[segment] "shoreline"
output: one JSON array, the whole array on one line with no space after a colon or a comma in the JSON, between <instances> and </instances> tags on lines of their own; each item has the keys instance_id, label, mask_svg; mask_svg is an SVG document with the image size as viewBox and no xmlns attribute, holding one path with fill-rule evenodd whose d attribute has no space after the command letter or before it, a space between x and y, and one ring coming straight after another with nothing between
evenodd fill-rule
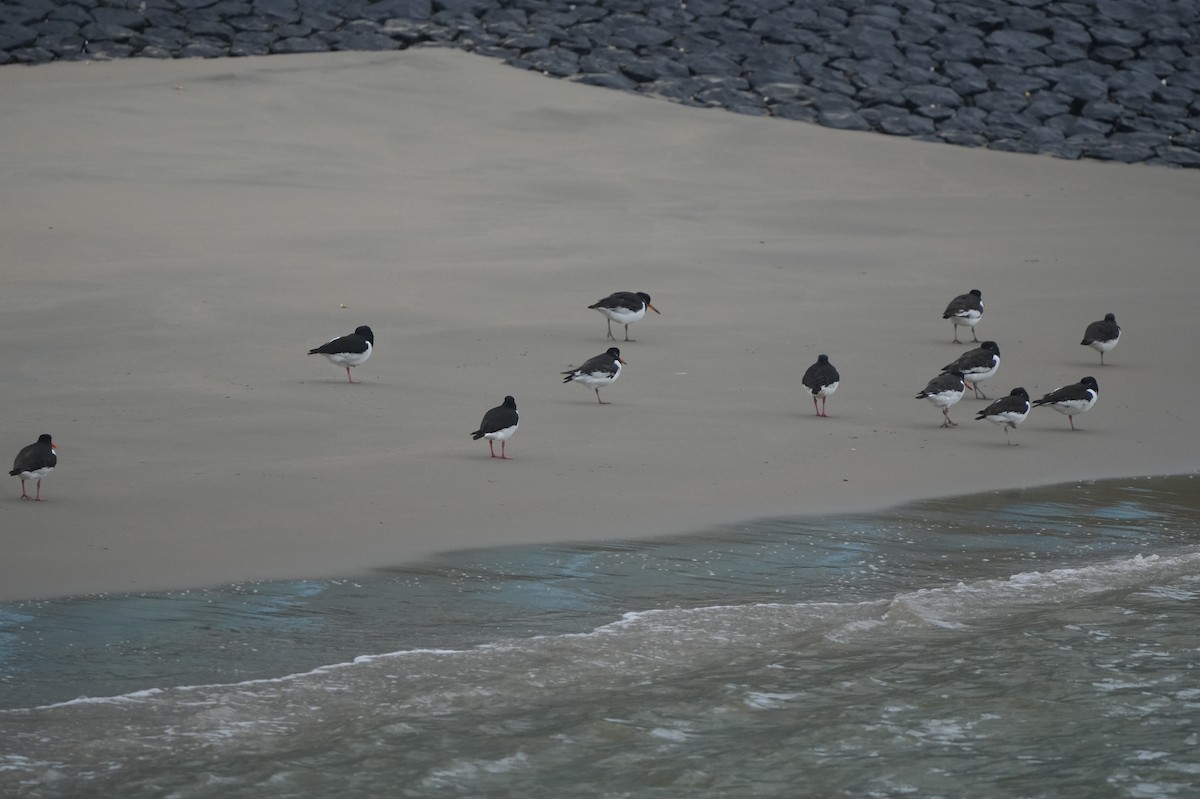
<instances>
[{"instance_id":1,"label":"shoreline","mask_svg":"<svg viewBox=\"0 0 1200 799\"><path fill-rule=\"evenodd\" d=\"M62 60L145 58L220 58L342 51L386 52L426 46L454 47L548 76L738 113L1001 151L1197 168L1200 164L1200 108L1196 101L1200 85L1200 20L1193 9L1176 4L1149 16L1140 5L1117 1L1094 5L1015 2L978 5L956 3L831 5L791 3L741 5L701 0L667 6L568 4L535 0L408 0L397 2L290 3L259 7L203 3L162 3L126 8L103 7L98 0L80 0L66 8L19 6L1 16L0 63L42 64Z\"/></svg>"},{"instance_id":2,"label":"shoreline","mask_svg":"<svg viewBox=\"0 0 1200 799\"><path fill-rule=\"evenodd\" d=\"M19 502L14 478L0 501L0 521L10 532L0 576L0 600L200 587L244 580L343 575L441 552L509 544L657 537L760 518L873 510L919 499L1079 480L1193 473L1200 462L1178 442L1194 439L1198 426L1182 410L1200 378L1172 366L1188 357L1200 180L1193 173L955 148L697 109L545 78L454 50L418 50L201 61L61 63L12 72L0 98L25 113L0 120L0 137L11 160L0 227L13 252L3 265L0 328L21 347L0 379L9 407L2 433L9 455L47 431L60 443L58 471L43 486L46 503ZM956 345L940 312L953 295L981 288L987 308L977 335L999 341L1004 358L989 397L1021 384L1035 397L1091 373L1102 395L1072 434L1060 414L1035 409L1006 448L1002 432L970 417L987 403L966 398L950 411L960 427L941 431L939 411L912 396L970 344ZM607 348L604 318L585 307L614 290L648 291L662 313L632 325L633 343L617 342L629 366L598 407L590 393L556 375ZM362 323L375 329L377 351L347 386L344 372L305 351ZM515 395L523 422L502 463L467 434L506 393ZM799 377L821 351L842 371L842 385L818 420ZM1127 332L1105 367L1079 340L1085 325L1112 310Z\"/></svg>"}]
</instances>

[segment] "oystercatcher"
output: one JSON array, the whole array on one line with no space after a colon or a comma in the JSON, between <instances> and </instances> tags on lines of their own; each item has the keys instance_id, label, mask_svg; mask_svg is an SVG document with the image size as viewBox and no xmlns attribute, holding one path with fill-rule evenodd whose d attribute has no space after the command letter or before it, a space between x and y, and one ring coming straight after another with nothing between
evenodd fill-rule
<instances>
[{"instance_id":1,"label":"oystercatcher","mask_svg":"<svg viewBox=\"0 0 1200 799\"><path fill-rule=\"evenodd\" d=\"M41 501L40 488L42 480L54 470L57 463L56 446L50 434L41 434L36 442L22 448L16 456L10 475L19 477L21 481L21 498ZM32 498L27 495L25 484L28 479L36 479L36 495Z\"/></svg>"},{"instance_id":2,"label":"oystercatcher","mask_svg":"<svg viewBox=\"0 0 1200 799\"><path fill-rule=\"evenodd\" d=\"M641 320L645 315L647 309L660 313L651 303L651 297L643 292L616 292L588 307L597 310L607 318L608 322L607 339L616 340L611 331L611 323L615 321L625 326L625 341L636 341L629 338L628 333L629 324Z\"/></svg>"},{"instance_id":3,"label":"oystercatcher","mask_svg":"<svg viewBox=\"0 0 1200 799\"><path fill-rule=\"evenodd\" d=\"M519 415L514 398L510 395L505 397L501 405L488 410L483 417L478 430L471 433L473 440L484 438L488 439L491 458L510 459L506 454L506 442L517 430L519 423ZM494 452L494 443L497 439L502 445L502 452L500 456L496 456Z\"/></svg>"},{"instance_id":4,"label":"oystercatcher","mask_svg":"<svg viewBox=\"0 0 1200 799\"><path fill-rule=\"evenodd\" d=\"M361 381L354 381L351 376L350 368L361 364L369 358L373 350L374 335L370 327L364 325L356 328L354 333L336 338L318 347L309 350L308 355L319 354L323 355L336 365L345 367L349 383L356 383Z\"/></svg>"},{"instance_id":5,"label":"oystercatcher","mask_svg":"<svg viewBox=\"0 0 1200 799\"><path fill-rule=\"evenodd\" d=\"M948 408L961 400L965 390L963 375L958 372L951 372L942 374L932 379L925 388L915 397L926 399L941 409L944 417L943 428L956 427L957 423L953 422L948 415Z\"/></svg>"},{"instance_id":6,"label":"oystercatcher","mask_svg":"<svg viewBox=\"0 0 1200 799\"><path fill-rule=\"evenodd\" d=\"M978 342L974 328L981 318L984 308L980 290L973 288L970 292L956 297L949 303L943 315L943 319L950 319L954 327L954 343L959 343L957 328L962 325L971 328L973 340Z\"/></svg>"},{"instance_id":7,"label":"oystercatcher","mask_svg":"<svg viewBox=\"0 0 1200 799\"><path fill-rule=\"evenodd\" d=\"M1014 428L1024 420L1030 411L1031 405L1027 391L1022 387L1013 388L1008 396L997 399L975 416L976 420L987 420L1001 426L1005 430L1006 440L1009 445L1014 445L1009 436L1009 430Z\"/></svg>"},{"instance_id":8,"label":"oystercatcher","mask_svg":"<svg viewBox=\"0 0 1200 799\"><path fill-rule=\"evenodd\" d=\"M1072 430L1076 430L1073 421L1073 416L1084 413L1091 409L1098 399L1098 384L1094 377L1085 376L1077 383L1059 388L1032 402L1034 407L1048 406L1061 413L1067 415Z\"/></svg>"},{"instance_id":9,"label":"oystercatcher","mask_svg":"<svg viewBox=\"0 0 1200 799\"><path fill-rule=\"evenodd\" d=\"M618 348L612 347L605 352L587 360L579 368L562 372L565 377L563 383L578 382L587 387L594 389L599 404L610 404L600 400L599 387L610 385L621 375L622 367L626 362L622 359Z\"/></svg>"},{"instance_id":10,"label":"oystercatcher","mask_svg":"<svg viewBox=\"0 0 1200 799\"><path fill-rule=\"evenodd\" d=\"M953 362L943 367L942 372L962 372L966 386L973 391L977 399L988 399L979 387L979 384L994 376L1000 363L1000 351L995 341L985 341L977 348L966 352Z\"/></svg>"},{"instance_id":11,"label":"oystercatcher","mask_svg":"<svg viewBox=\"0 0 1200 799\"><path fill-rule=\"evenodd\" d=\"M1121 328L1116 321L1115 314L1107 313L1103 320L1090 323L1086 329L1081 345L1089 346L1100 352L1101 365L1104 366L1104 354L1115 348L1119 342L1121 334Z\"/></svg>"},{"instance_id":12,"label":"oystercatcher","mask_svg":"<svg viewBox=\"0 0 1200 799\"><path fill-rule=\"evenodd\" d=\"M815 411L818 416L827 417L825 410L826 398L838 389L840 381L840 376L838 371L830 362L827 354L820 354L816 362L807 369L802 378L802 384L811 391ZM817 398L821 397L821 408L817 408Z\"/></svg>"}]
</instances>

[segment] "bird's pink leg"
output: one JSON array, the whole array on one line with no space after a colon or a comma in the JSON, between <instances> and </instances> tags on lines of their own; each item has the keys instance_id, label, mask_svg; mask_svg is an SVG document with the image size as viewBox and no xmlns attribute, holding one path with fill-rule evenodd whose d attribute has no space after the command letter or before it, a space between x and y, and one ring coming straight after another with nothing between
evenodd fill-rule
<instances>
[{"instance_id":1,"label":"bird's pink leg","mask_svg":"<svg viewBox=\"0 0 1200 799\"><path fill-rule=\"evenodd\" d=\"M597 398L599 404L608 404L601 400L600 397L598 387L594 388Z\"/></svg>"},{"instance_id":2,"label":"bird's pink leg","mask_svg":"<svg viewBox=\"0 0 1200 799\"><path fill-rule=\"evenodd\" d=\"M1073 423L1073 415L1068 415L1069 422L1072 430L1076 430Z\"/></svg>"},{"instance_id":3,"label":"bird's pink leg","mask_svg":"<svg viewBox=\"0 0 1200 799\"><path fill-rule=\"evenodd\" d=\"M608 325L607 338L615 341L616 340L611 331L611 319L608 319L607 322Z\"/></svg>"},{"instance_id":4,"label":"bird's pink leg","mask_svg":"<svg viewBox=\"0 0 1200 799\"><path fill-rule=\"evenodd\" d=\"M494 451L494 441L489 438L489 451L492 458L496 458Z\"/></svg>"},{"instance_id":5,"label":"bird's pink leg","mask_svg":"<svg viewBox=\"0 0 1200 799\"><path fill-rule=\"evenodd\" d=\"M502 441L502 450L501 459L511 459L506 454L506 441Z\"/></svg>"},{"instance_id":6,"label":"bird's pink leg","mask_svg":"<svg viewBox=\"0 0 1200 799\"><path fill-rule=\"evenodd\" d=\"M26 488L26 480L22 478L21 483L21 492L22 490L21 497L23 499L32 499L27 495Z\"/></svg>"},{"instance_id":7,"label":"bird's pink leg","mask_svg":"<svg viewBox=\"0 0 1200 799\"><path fill-rule=\"evenodd\" d=\"M353 381L351 374L350 367L346 367L347 374L349 383L354 384L361 382L362 381Z\"/></svg>"},{"instance_id":8,"label":"bird's pink leg","mask_svg":"<svg viewBox=\"0 0 1200 799\"><path fill-rule=\"evenodd\" d=\"M827 418L827 413L825 409L826 405L827 398L822 396L821 407L821 416Z\"/></svg>"},{"instance_id":9,"label":"bird's pink leg","mask_svg":"<svg viewBox=\"0 0 1200 799\"><path fill-rule=\"evenodd\" d=\"M628 333L628 324L626 324L625 327L625 341L630 342L635 340L629 338Z\"/></svg>"},{"instance_id":10,"label":"bird's pink leg","mask_svg":"<svg viewBox=\"0 0 1200 799\"><path fill-rule=\"evenodd\" d=\"M40 492L41 479L36 480L36 492L35 501L41 501Z\"/></svg>"},{"instance_id":11,"label":"bird's pink leg","mask_svg":"<svg viewBox=\"0 0 1200 799\"><path fill-rule=\"evenodd\" d=\"M814 412L819 416L821 415L818 406L817 396L813 395L812 399L814 406Z\"/></svg>"}]
</instances>

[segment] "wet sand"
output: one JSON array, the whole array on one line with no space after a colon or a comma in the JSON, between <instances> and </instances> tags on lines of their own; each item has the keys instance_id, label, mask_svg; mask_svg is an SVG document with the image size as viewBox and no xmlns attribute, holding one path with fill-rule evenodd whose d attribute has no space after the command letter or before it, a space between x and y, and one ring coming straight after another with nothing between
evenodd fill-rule
<instances>
[{"instance_id":1,"label":"wet sand","mask_svg":"<svg viewBox=\"0 0 1200 799\"><path fill-rule=\"evenodd\" d=\"M248 579L345 575L457 548L663 535L768 516L875 509L912 499L1104 477L1194 472L1200 463L1189 405L1200 390L1192 361L1200 173L971 150L683 106L542 77L453 50L70 64L2 68L0 134L5 191L0 194L4 411L0 439L8 457L46 431L59 443L60 468L44 482L45 503L21 502L15 477L0 500L0 599L192 587ZM987 403L967 397L950 411L959 428L939 429L940 412L913 395L962 351L941 313L950 297L979 287L987 307L977 335L1000 343L1003 363L986 389L993 398L1020 384L1035 396L1092 374L1102 397L1073 434L1060 414L1036 409L1005 446L1003 432L971 417ZM662 313L632 325L625 374L601 395L561 382L560 372L606 349L604 317L586 307L614 290L648 291ZM306 350L363 323L375 329L377 350L348 386L344 372ZM503 463L467 435L505 394L515 395L523 420ZM816 418L799 377L823 351L843 374L826 419ZM1086 324L1114 311L1126 334L1106 361L1079 343Z\"/></svg>"}]
</instances>

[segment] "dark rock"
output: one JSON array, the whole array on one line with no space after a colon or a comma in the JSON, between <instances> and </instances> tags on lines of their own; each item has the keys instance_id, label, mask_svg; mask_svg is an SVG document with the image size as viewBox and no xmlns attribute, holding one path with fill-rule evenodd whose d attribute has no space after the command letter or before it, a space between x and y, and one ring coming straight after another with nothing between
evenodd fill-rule
<instances>
[{"instance_id":1,"label":"dark rock","mask_svg":"<svg viewBox=\"0 0 1200 799\"><path fill-rule=\"evenodd\" d=\"M1074 98L1086 101L1103 99L1108 96L1109 87L1106 81L1098 76L1090 74L1074 74L1063 78L1055 84L1055 90Z\"/></svg>"},{"instance_id":2,"label":"dark rock","mask_svg":"<svg viewBox=\"0 0 1200 799\"><path fill-rule=\"evenodd\" d=\"M1109 122L1116 120L1123 112L1123 107L1118 104L1102 100L1094 100L1086 103L1081 110L1081 115L1091 119Z\"/></svg>"},{"instance_id":3,"label":"dark rock","mask_svg":"<svg viewBox=\"0 0 1200 799\"><path fill-rule=\"evenodd\" d=\"M1176 146L1164 146L1156 149L1157 155L1169 164L1195 168L1200 166L1200 150Z\"/></svg>"},{"instance_id":4,"label":"dark rock","mask_svg":"<svg viewBox=\"0 0 1200 799\"><path fill-rule=\"evenodd\" d=\"M401 43L395 39L374 29L349 27L341 31L328 32L321 34L320 38L329 44L330 48L334 50L355 51L384 51L400 49Z\"/></svg>"},{"instance_id":5,"label":"dark rock","mask_svg":"<svg viewBox=\"0 0 1200 799\"><path fill-rule=\"evenodd\" d=\"M778 117L791 120L797 120L807 122L817 122L817 111L810 106L800 103L781 103L771 107L771 115Z\"/></svg>"},{"instance_id":6,"label":"dark rock","mask_svg":"<svg viewBox=\"0 0 1200 799\"><path fill-rule=\"evenodd\" d=\"M1043 35L1026 31L1004 29L992 32L985 37L985 42L990 45L1010 51L1033 50L1047 46L1051 43L1051 39Z\"/></svg>"},{"instance_id":7,"label":"dark rock","mask_svg":"<svg viewBox=\"0 0 1200 799\"><path fill-rule=\"evenodd\" d=\"M857 112L860 107L856 101L844 95L835 93L827 93L817 96L812 103L813 107L820 113Z\"/></svg>"},{"instance_id":8,"label":"dark rock","mask_svg":"<svg viewBox=\"0 0 1200 799\"><path fill-rule=\"evenodd\" d=\"M762 115L766 113L766 104L760 96L728 87L719 86L701 90L693 95L697 102L703 105L725 107L740 113L755 115Z\"/></svg>"},{"instance_id":9,"label":"dark rock","mask_svg":"<svg viewBox=\"0 0 1200 799\"><path fill-rule=\"evenodd\" d=\"M856 92L855 98L862 106L866 107L884 105L903 107L907 105L907 101L901 89L897 88L873 87Z\"/></svg>"},{"instance_id":10,"label":"dark rock","mask_svg":"<svg viewBox=\"0 0 1200 799\"><path fill-rule=\"evenodd\" d=\"M533 68L546 74L562 77L568 77L576 74L580 71L579 58L574 52L560 48L546 48L525 53L522 58L533 66Z\"/></svg>"},{"instance_id":11,"label":"dark rock","mask_svg":"<svg viewBox=\"0 0 1200 799\"><path fill-rule=\"evenodd\" d=\"M965 107L957 110L954 116L938 122L937 126L940 131L965 131L973 133L981 133L987 129L987 112L973 107Z\"/></svg>"},{"instance_id":12,"label":"dark rock","mask_svg":"<svg viewBox=\"0 0 1200 799\"><path fill-rule=\"evenodd\" d=\"M112 25L136 30L140 30L148 24L146 17L142 14L128 9L99 7L91 10L91 14L95 22L102 25Z\"/></svg>"},{"instance_id":13,"label":"dark rock","mask_svg":"<svg viewBox=\"0 0 1200 799\"><path fill-rule=\"evenodd\" d=\"M830 76L819 76L810 81L810 85L824 92L842 94L848 97L852 97L857 93L857 89L851 84L843 79Z\"/></svg>"},{"instance_id":14,"label":"dark rock","mask_svg":"<svg viewBox=\"0 0 1200 799\"><path fill-rule=\"evenodd\" d=\"M686 65L663 57L656 58L638 58L633 61L620 64L619 68L623 74L635 81L641 83L646 83L665 78L686 78L691 74Z\"/></svg>"},{"instance_id":15,"label":"dark rock","mask_svg":"<svg viewBox=\"0 0 1200 799\"><path fill-rule=\"evenodd\" d=\"M990 91L976 95L971 99L974 105L989 112L1005 112L1014 113L1022 110L1030 103L1026 94L1013 92Z\"/></svg>"},{"instance_id":16,"label":"dark rock","mask_svg":"<svg viewBox=\"0 0 1200 799\"><path fill-rule=\"evenodd\" d=\"M1140 147L1122 145L1106 141L1102 143L1084 145L1084 153L1090 157L1105 160L1110 160L1125 163L1134 163L1146 160L1155 154L1152 149Z\"/></svg>"},{"instance_id":17,"label":"dark rock","mask_svg":"<svg viewBox=\"0 0 1200 799\"><path fill-rule=\"evenodd\" d=\"M16 24L0 24L0 51L8 51L33 45L38 41L38 32L33 28Z\"/></svg>"},{"instance_id":18,"label":"dark rock","mask_svg":"<svg viewBox=\"0 0 1200 799\"><path fill-rule=\"evenodd\" d=\"M854 111L835 111L837 112L819 113L817 119L818 123L826 127L843 130L853 130L866 131L871 129L870 124L858 113Z\"/></svg>"},{"instance_id":19,"label":"dark rock","mask_svg":"<svg viewBox=\"0 0 1200 799\"><path fill-rule=\"evenodd\" d=\"M150 27L143 30L143 50L152 49L173 53L179 50L192 38L187 31L172 28Z\"/></svg>"},{"instance_id":20,"label":"dark rock","mask_svg":"<svg viewBox=\"0 0 1200 799\"><path fill-rule=\"evenodd\" d=\"M980 134L957 129L940 129L938 135L942 141L959 146L974 147L983 147L987 145L989 140Z\"/></svg>"},{"instance_id":21,"label":"dark rock","mask_svg":"<svg viewBox=\"0 0 1200 799\"><path fill-rule=\"evenodd\" d=\"M1136 53L1133 49L1112 45L1095 48L1091 52L1092 58L1104 63L1114 64L1118 64L1135 58Z\"/></svg>"},{"instance_id":22,"label":"dark rock","mask_svg":"<svg viewBox=\"0 0 1200 799\"><path fill-rule=\"evenodd\" d=\"M752 89L770 102L786 103L791 102L800 102L809 104L821 93L806 84L785 82L762 84L752 84Z\"/></svg>"},{"instance_id":23,"label":"dark rock","mask_svg":"<svg viewBox=\"0 0 1200 799\"><path fill-rule=\"evenodd\" d=\"M272 52L281 54L292 53L325 52L330 49L327 44L314 37L289 37L277 40L272 46Z\"/></svg>"},{"instance_id":24,"label":"dark rock","mask_svg":"<svg viewBox=\"0 0 1200 799\"><path fill-rule=\"evenodd\" d=\"M429 39L430 25L419 21L406 20L390 18L380 26L380 32L396 40L403 45L409 45Z\"/></svg>"},{"instance_id":25,"label":"dark rock","mask_svg":"<svg viewBox=\"0 0 1200 799\"><path fill-rule=\"evenodd\" d=\"M396 18L402 18L412 20L424 20L429 19L433 12L432 0L378 0L364 7L360 13L363 18L379 21Z\"/></svg>"},{"instance_id":26,"label":"dark rock","mask_svg":"<svg viewBox=\"0 0 1200 799\"><path fill-rule=\"evenodd\" d=\"M216 58L230 55L230 44L215 40L193 39L178 51L179 57L184 58L196 57L203 58Z\"/></svg>"},{"instance_id":27,"label":"dark rock","mask_svg":"<svg viewBox=\"0 0 1200 799\"><path fill-rule=\"evenodd\" d=\"M1064 114L1046 119L1043 124L1047 127L1052 127L1062 130L1065 136L1070 137L1081 135L1094 135L1102 138L1112 131L1112 124L1071 114Z\"/></svg>"},{"instance_id":28,"label":"dark rock","mask_svg":"<svg viewBox=\"0 0 1200 799\"><path fill-rule=\"evenodd\" d=\"M576 75L574 79L578 82L611 89L632 90L637 87L638 83L620 74L606 73L584 73Z\"/></svg>"},{"instance_id":29,"label":"dark rock","mask_svg":"<svg viewBox=\"0 0 1200 799\"><path fill-rule=\"evenodd\" d=\"M49 62L55 60L56 53L44 47L17 48L10 53L12 60L18 63L29 64L40 64ZM0 64L5 63L4 59L5 54L0 51Z\"/></svg>"},{"instance_id":30,"label":"dark rock","mask_svg":"<svg viewBox=\"0 0 1200 799\"><path fill-rule=\"evenodd\" d=\"M89 11L78 5L72 3L54 4L46 14L45 19L50 20L62 20L72 22L78 25L83 25L96 20Z\"/></svg>"},{"instance_id":31,"label":"dark rock","mask_svg":"<svg viewBox=\"0 0 1200 799\"><path fill-rule=\"evenodd\" d=\"M956 91L948 87L932 85L916 86L903 90L902 94L907 101L917 107L932 107L937 106L955 109L963 105L963 99Z\"/></svg>"},{"instance_id":32,"label":"dark rock","mask_svg":"<svg viewBox=\"0 0 1200 799\"><path fill-rule=\"evenodd\" d=\"M1142 45L1145 40L1142 34L1135 30L1129 28L1112 26L1098 25L1090 28L1089 32L1093 41L1098 45L1114 45L1129 49L1136 48Z\"/></svg>"},{"instance_id":33,"label":"dark rock","mask_svg":"<svg viewBox=\"0 0 1200 799\"><path fill-rule=\"evenodd\" d=\"M243 56L266 55L271 52L271 46L277 38L273 33L254 31L236 33L229 47L230 56Z\"/></svg>"}]
</instances>

